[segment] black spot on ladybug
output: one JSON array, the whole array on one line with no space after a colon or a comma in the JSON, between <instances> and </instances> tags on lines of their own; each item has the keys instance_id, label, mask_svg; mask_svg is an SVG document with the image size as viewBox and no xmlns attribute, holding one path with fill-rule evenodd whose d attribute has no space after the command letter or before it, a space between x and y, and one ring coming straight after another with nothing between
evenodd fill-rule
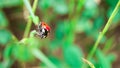
<instances>
[{"instance_id":1,"label":"black spot on ladybug","mask_svg":"<svg viewBox=\"0 0 120 68\"><path fill-rule=\"evenodd\" d=\"M39 34L41 38L46 38L48 34L48 31L47 30L43 28L44 29L40 29Z\"/></svg>"},{"instance_id":2,"label":"black spot on ladybug","mask_svg":"<svg viewBox=\"0 0 120 68\"><path fill-rule=\"evenodd\" d=\"M46 38L47 37L49 32L44 28L40 28L39 31L39 36L42 38Z\"/></svg>"}]
</instances>

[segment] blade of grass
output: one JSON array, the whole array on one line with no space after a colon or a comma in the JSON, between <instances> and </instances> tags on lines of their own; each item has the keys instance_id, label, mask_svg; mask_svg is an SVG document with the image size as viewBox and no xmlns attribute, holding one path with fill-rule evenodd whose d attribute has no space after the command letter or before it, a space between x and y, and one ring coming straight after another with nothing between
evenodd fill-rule
<instances>
[{"instance_id":1,"label":"blade of grass","mask_svg":"<svg viewBox=\"0 0 120 68\"><path fill-rule=\"evenodd\" d=\"M119 0L117 4L110 17L108 21L107 22L107 23L104 28L102 32L101 31L96 42L95 43L93 48L90 52L87 58L88 60L91 59L95 52L97 48L99 43L103 36L108 30L108 29L110 26L114 18L120 7L120 0Z\"/></svg>"},{"instance_id":2,"label":"blade of grass","mask_svg":"<svg viewBox=\"0 0 120 68\"><path fill-rule=\"evenodd\" d=\"M88 64L91 68L95 68L95 66L89 61L83 58L82 59L83 61Z\"/></svg>"}]
</instances>

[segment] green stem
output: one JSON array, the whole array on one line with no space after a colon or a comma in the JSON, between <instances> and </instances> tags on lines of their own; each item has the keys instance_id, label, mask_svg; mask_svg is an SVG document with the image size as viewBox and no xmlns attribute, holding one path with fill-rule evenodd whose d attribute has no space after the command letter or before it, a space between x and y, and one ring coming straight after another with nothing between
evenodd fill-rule
<instances>
[{"instance_id":1,"label":"green stem","mask_svg":"<svg viewBox=\"0 0 120 68\"><path fill-rule=\"evenodd\" d=\"M29 34L32 23L32 21L30 17L27 22L27 27L26 25L25 31L23 37L24 38L28 37L28 33ZM38 0L34 0L34 1L33 5L32 10L34 14L37 7Z\"/></svg>"},{"instance_id":2,"label":"green stem","mask_svg":"<svg viewBox=\"0 0 120 68\"><path fill-rule=\"evenodd\" d=\"M109 19L102 32L100 33L98 38L94 45L93 49L92 49L87 58L90 59L91 59L95 52L97 48L100 41L104 35L106 33L112 22L112 21L117 13L120 7L120 0L119 0L116 6Z\"/></svg>"},{"instance_id":3,"label":"green stem","mask_svg":"<svg viewBox=\"0 0 120 68\"><path fill-rule=\"evenodd\" d=\"M24 0L24 3L30 14L34 24L37 25L39 22L39 20L37 16L35 16L30 5L29 1L28 0ZM35 4L36 7L37 3L37 1Z\"/></svg>"},{"instance_id":4,"label":"green stem","mask_svg":"<svg viewBox=\"0 0 120 68\"><path fill-rule=\"evenodd\" d=\"M36 49L33 49L32 52L35 57L36 57L48 66L48 68L58 68L44 55L40 50Z\"/></svg>"},{"instance_id":5,"label":"green stem","mask_svg":"<svg viewBox=\"0 0 120 68\"><path fill-rule=\"evenodd\" d=\"M95 68L95 67L91 62L86 59L82 58L82 60L90 66L90 68Z\"/></svg>"},{"instance_id":6,"label":"green stem","mask_svg":"<svg viewBox=\"0 0 120 68\"><path fill-rule=\"evenodd\" d=\"M33 49L32 51L33 55L43 62L49 67L52 68L56 68L56 66L45 56L42 52L37 49ZM35 0L33 7L33 11L32 10L32 9L28 0L24 0L25 5L27 8L32 18L33 22L35 25L39 24L39 20L38 17L35 16L33 12L34 12L35 12L35 11L37 4L38 0ZM29 20L25 31L26 33L25 32L24 37L27 37L30 30L31 23L30 22L32 21ZM34 30L33 34L35 32Z\"/></svg>"}]
</instances>

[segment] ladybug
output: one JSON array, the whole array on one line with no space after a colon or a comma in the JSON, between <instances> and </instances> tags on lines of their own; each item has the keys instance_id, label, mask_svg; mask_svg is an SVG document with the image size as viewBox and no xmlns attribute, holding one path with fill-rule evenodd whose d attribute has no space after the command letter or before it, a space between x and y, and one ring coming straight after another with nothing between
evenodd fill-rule
<instances>
[{"instance_id":1,"label":"ladybug","mask_svg":"<svg viewBox=\"0 0 120 68\"><path fill-rule=\"evenodd\" d=\"M38 26L38 35L42 38L46 38L50 32L50 28L45 22L41 22Z\"/></svg>"}]
</instances>

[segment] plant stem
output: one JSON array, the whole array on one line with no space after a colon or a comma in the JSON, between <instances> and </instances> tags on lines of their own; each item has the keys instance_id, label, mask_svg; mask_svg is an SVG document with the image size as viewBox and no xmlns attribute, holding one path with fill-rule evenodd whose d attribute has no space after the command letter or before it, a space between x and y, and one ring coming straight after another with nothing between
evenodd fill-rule
<instances>
[{"instance_id":1,"label":"plant stem","mask_svg":"<svg viewBox=\"0 0 120 68\"><path fill-rule=\"evenodd\" d=\"M33 55L44 63L50 68L57 68L45 55L39 50L37 49L33 49L32 51Z\"/></svg>"},{"instance_id":2,"label":"plant stem","mask_svg":"<svg viewBox=\"0 0 120 68\"><path fill-rule=\"evenodd\" d=\"M37 25L39 22L39 20L37 16L35 16L30 5L30 4L28 0L24 0L24 3L30 14L34 24ZM36 1L35 6L37 6L37 2Z\"/></svg>"},{"instance_id":3,"label":"plant stem","mask_svg":"<svg viewBox=\"0 0 120 68\"><path fill-rule=\"evenodd\" d=\"M30 30L31 25L32 23L31 24L32 20L34 21L33 22L36 26L39 22L38 23L39 19L35 16L33 12L35 12L35 11L37 4L38 0L35 0L33 6L33 11L30 5L28 0L24 0L25 5L27 8L32 18L33 19L31 20L32 19L29 20L28 21L27 26L25 32L24 37L27 37ZM43 62L49 67L52 68L56 68L56 66L45 56L42 52L37 49L33 49L32 52L34 56Z\"/></svg>"},{"instance_id":4,"label":"plant stem","mask_svg":"<svg viewBox=\"0 0 120 68\"><path fill-rule=\"evenodd\" d=\"M91 62L86 59L82 58L82 60L90 66L90 68L95 68L95 67Z\"/></svg>"},{"instance_id":5,"label":"plant stem","mask_svg":"<svg viewBox=\"0 0 120 68\"><path fill-rule=\"evenodd\" d=\"M27 22L27 27L26 25L25 31L23 37L24 38L28 37L28 33L29 34L32 23L32 21L30 17ZM34 1L33 5L32 10L34 14L37 7L38 0L34 0Z\"/></svg>"},{"instance_id":6,"label":"plant stem","mask_svg":"<svg viewBox=\"0 0 120 68\"><path fill-rule=\"evenodd\" d=\"M120 7L120 0L119 0L117 4L110 17L108 21L107 22L107 23L104 28L102 32L101 31L96 42L95 43L93 48L89 54L87 58L89 61L91 59L95 52L97 48L100 41L104 35L106 33L112 22L112 21L117 13Z\"/></svg>"}]
</instances>

